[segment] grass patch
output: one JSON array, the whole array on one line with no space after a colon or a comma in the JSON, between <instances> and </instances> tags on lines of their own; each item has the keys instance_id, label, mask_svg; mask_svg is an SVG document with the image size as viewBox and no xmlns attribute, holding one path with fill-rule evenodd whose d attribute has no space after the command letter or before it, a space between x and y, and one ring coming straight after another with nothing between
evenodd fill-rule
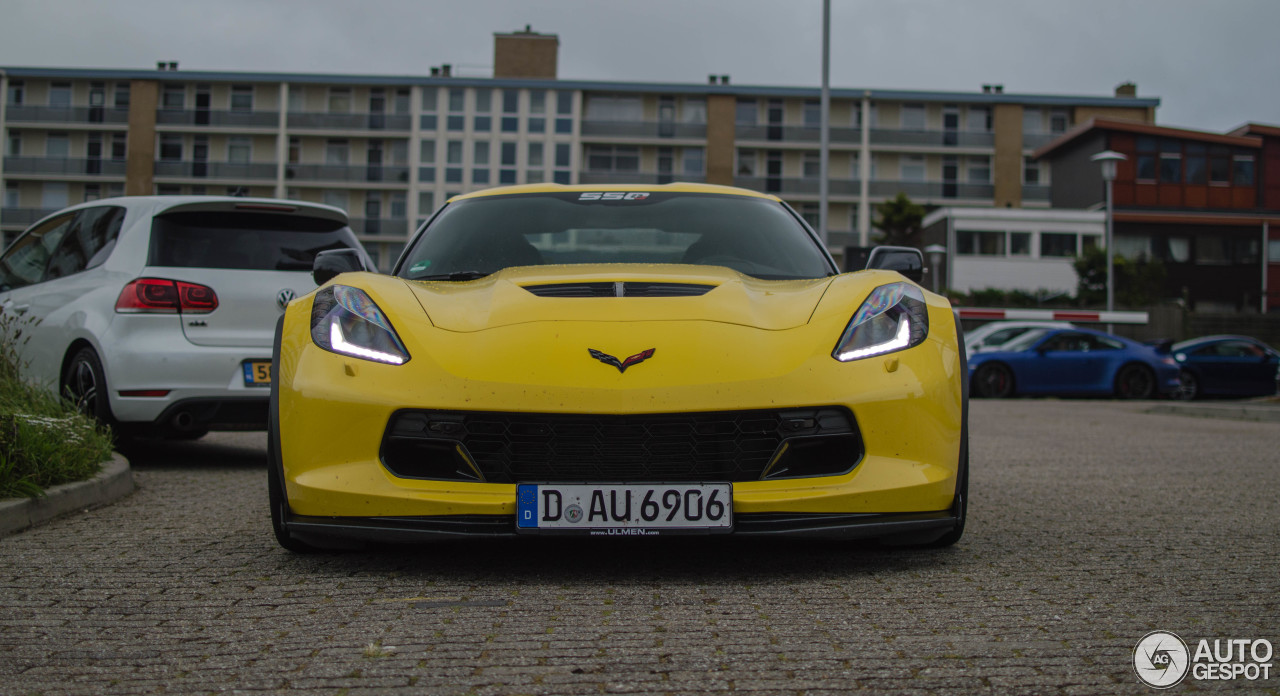
<instances>
[{"instance_id":1,"label":"grass patch","mask_svg":"<svg viewBox=\"0 0 1280 696\"><path fill-rule=\"evenodd\" d=\"M0 310L0 498L43 496L46 488L64 483L85 480L97 474L111 454L112 442L109 430L78 412L74 404L56 396L50 391L24 381L21 374L26 365L21 361L19 350L29 338L30 321Z\"/></svg>"}]
</instances>

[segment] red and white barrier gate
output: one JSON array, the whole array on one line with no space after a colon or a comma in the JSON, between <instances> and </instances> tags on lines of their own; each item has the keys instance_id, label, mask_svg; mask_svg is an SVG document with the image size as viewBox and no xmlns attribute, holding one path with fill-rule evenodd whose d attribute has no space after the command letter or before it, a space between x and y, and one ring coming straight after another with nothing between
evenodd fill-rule
<instances>
[{"instance_id":1,"label":"red and white barrier gate","mask_svg":"<svg viewBox=\"0 0 1280 696\"><path fill-rule=\"evenodd\" d=\"M1143 311L1110 311L1014 309L982 308L960 307L957 310L961 319L984 320L1060 321L1083 323L1146 324L1150 321L1148 313Z\"/></svg>"}]
</instances>

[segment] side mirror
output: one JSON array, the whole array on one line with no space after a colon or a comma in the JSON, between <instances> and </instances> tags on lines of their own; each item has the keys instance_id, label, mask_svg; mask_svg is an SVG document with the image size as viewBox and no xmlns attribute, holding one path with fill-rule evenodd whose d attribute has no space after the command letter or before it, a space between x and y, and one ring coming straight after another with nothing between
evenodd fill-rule
<instances>
[{"instance_id":1,"label":"side mirror","mask_svg":"<svg viewBox=\"0 0 1280 696\"><path fill-rule=\"evenodd\" d=\"M922 281L924 272L924 264L923 255L920 250L910 247L888 246L880 246L874 248L869 255L866 268L871 269L893 270L918 283Z\"/></svg>"},{"instance_id":2,"label":"side mirror","mask_svg":"<svg viewBox=\"0 0 1280 696\"><path fill-rule=\"evenodd\" d=\"M363 271L368 270L358 249L345 248L320 251L315 257L312 270L313 279L317 286L322 285L342 273Z\"/></svg>"}]
</instances>

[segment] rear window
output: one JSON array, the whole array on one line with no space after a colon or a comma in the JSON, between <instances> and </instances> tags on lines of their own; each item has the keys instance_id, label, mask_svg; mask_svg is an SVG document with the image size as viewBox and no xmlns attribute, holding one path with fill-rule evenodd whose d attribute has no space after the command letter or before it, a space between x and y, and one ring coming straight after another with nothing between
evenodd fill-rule
<instances>
[{"instance_id":1,"label":"rear window","mask_svg":"<svg viewBox=\"0 0 1280 696\"><path fill-rule=\"evenodd\" d=\"M565 192L483 197L450 202L419 236L397 270L401 278L418 279L470 272L489 274L507 267L566 264L637 263L690 264L724 266L754 277L769 279L817 278L835 273L822 250L797 217L776 201L744 196L662 192L618 193Z\"/></svg>"},{"instance_id":2,"label":"rear window","mask_svg":"<svg viewBox=\"0 0 1280 696\"><path fill-rule=\"evenodd\" d=\"M187 212L157 216L153 222L148 266L217 268L244 270L311 270L314 258L318 252L332 249L361 248L350 229L337 221L304 216L238 212Z\"/></svg>"}]
</instances>

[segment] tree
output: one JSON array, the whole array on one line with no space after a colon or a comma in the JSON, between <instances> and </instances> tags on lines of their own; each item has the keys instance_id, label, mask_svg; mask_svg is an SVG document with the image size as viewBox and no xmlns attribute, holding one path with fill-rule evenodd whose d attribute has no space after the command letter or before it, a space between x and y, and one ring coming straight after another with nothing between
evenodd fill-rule
<instances>
[{"instance_id":1,"label":"tree","mask_svg":"<svg viewBox=\"0 0 1280 696\"><path fill-rule=\"evenodd\" d=\"M922 248L922 236L921 224L925 214L924 207L911 201L905 193L899 192L896 197L876 205L875 209L878 217L874 224L882 233L881 243L886 245L905 246Z\"/></svg>"},{"instance_id":2,"label":"tree","mask_svg":"<svg viewBox=\"0 0 1280 696\"><path fill-rule=\"evenodd\" d=\"M1113 261L1114 294L1116 305L1138 307L1152 304L1161 298L1167 273L1162 261L1143 258L1136 261L1115 254ZM1105 305L1106 291L1106 270L1105 249L1098 247L1088 248L1072 262L1078 276L1077 297L1084 306Z\"/></svg>"}]
</instances>

